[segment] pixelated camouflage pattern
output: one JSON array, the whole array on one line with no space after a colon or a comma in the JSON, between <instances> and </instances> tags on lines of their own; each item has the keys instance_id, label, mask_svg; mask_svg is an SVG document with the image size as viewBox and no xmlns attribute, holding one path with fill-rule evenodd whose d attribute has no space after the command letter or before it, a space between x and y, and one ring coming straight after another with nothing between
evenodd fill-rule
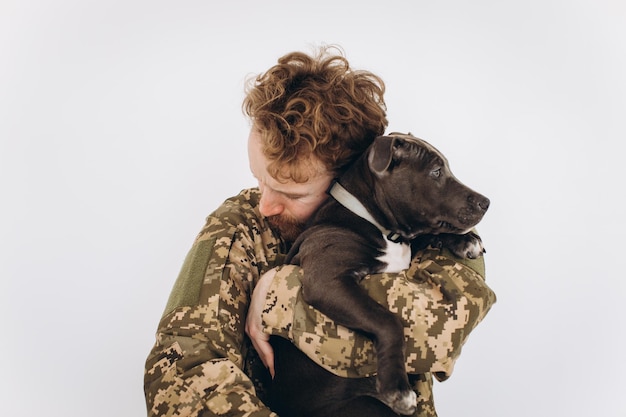
<instances>
[{"instance_id":1,"label":"pixelated camouflage pattern","mask_svg":"<svg viewBox=\"0 0 626 417\"><path fill-rule=\"evenodd\" d=\"M144 387L148 416L276 416L263 403L263 388L269 377L244 332L245 317L252 290L262 273L282 263L284 248L257 210L260 195L257 189L249 189L228 200L208 218L186 258L158 327L155 344L146 361ZM478 273L456 261L449 254L426 250L406 274L381 274L364 279L363 284L375 299L400 314L407 325L407 369L416 374L412 379L419 396L419 416L436 416L432 395L431 371L442 377L448 376L470 331L485 315L495 298ZM269 332L289 337L314 360L340 376L365 376L375 373L375 357L370 341L336 324L304 303L299 294L301 270L293 266L283 266L277 275L269 295L264 316Z\"/></svg>"},{"instance_id":2,"label":"pixelated camouflage pattern","mask_svg":"<svg viewBox=\"0 0 626 417\"><path fill-rule=\"evenodd\" d=\"M250 342L244 335L245 317L252 290L260 275L271 268L280 256L280 243L256 210L259 198L258 189L243 190L239 195L228 200L206 220L206 224L197 237L185 261L171 294L163 317L158 327L155 344L146 361L144 384L148 416L209 416L218 415L241 416L276 416L259 399L253 381L244 370L257 363ZM264 376L259 376L257 385L261 386Z\"/></svg>"},{"instance_id":3,"label":"pixelated camouflage pattern","mask_svg":"<svg viewBox=\"0 0 626 417\"><path fill-rule=\"evenodd\" d=\"M414 380L414 389L419 395L416 417L436 416L432 391L432 373L438 380L445 380L451 375L455 361L459 357L462 347L473 328L482 320L496 300L495 295L485 283L483 277L474 269L466 264L477 262L457 259L447 250L427 249L416 255L408 271L397 274L378 274L364 278L361 284L375 300L400 316L405 326L407 372L418 376ZM303 302L301 288L302 269L291 265L279 267L280 274L284 279L274 281L268 293L268 301L262 317L267 332L290 339L308 356L321 366L337 375L345 377L365 377L375 375L377 362L373 343L370 339L334 322L322 313ZM476 269L483 270L481 258Z\"/></svg>"},{"instance_id":4,"label":"pixelated camouflage pattern","mask_svg":"<svg viewBox=\"0 0 626 417\"><path fill-rule=\"evenodd\" d=\"M480 274L445 250L428 249L419 253L412 262L408 271L397 274L381 274L364 277L361 284L375 300L401 317L404 324L407 349L407 373L417 373L434 372L439 379L446 379L452 372L454 363L471 331L485 316L495 301L495 295L486 285ZM290 264L278 268L286 279L275 280L269 290L267 308L263 313L263 320L268 333L282 336L294 341L299 348L324 368L338 375L346 377L357 377L370 376L376 372L376 357L372 341L368 338L334 322L322 313L307 305L302 299L300 283L303 270Z\"/></svg>"}]
</instances>

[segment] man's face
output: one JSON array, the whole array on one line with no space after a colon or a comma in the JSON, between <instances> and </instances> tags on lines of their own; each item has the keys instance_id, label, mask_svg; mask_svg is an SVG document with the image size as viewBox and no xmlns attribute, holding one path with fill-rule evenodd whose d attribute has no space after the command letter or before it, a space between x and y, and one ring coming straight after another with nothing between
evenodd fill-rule
<instances>
[{"instance_id":1,"label":"man's face","mask_svg":"<svg viewBox=\"0 0 626 417\"><path fill-rule=\"evenodd\" d=\"M252 127L248 141L248 153L251 172L258 182L261 192L260 211L279 232L284 239L292 243L302 231L305 223L313 213L327 198L326 192L333 177L322 165L318 160L310 160L302 164L302 170L308 172L309 181L302 183L297 183L292 180L277 180L270 175L267 170L269 162L263 153L260 133Z\"/></svg>"}]
</instances>

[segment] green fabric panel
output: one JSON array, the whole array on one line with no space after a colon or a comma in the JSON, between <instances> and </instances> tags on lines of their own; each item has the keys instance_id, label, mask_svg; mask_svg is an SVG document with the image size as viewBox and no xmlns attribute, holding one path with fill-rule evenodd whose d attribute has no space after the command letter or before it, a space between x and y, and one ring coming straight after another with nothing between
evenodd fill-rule
<instances>
[{"instance_id":1,"label":"green fabric panel","mask_svg":"<svg viewBox=\"0 0 626 417\"><path fill-rule=\"evenodd\" d=\"M208 240L196 242L186 257L178 277L175 283L167 303L164 313L165 316L177 308L185 306L193 306L198 303L199 297L210 255L216 241L216 237Z\"/></svg>"},{"instance_id":2,"label":"green fabric panel","mask_svg":"<svg viewBox=\"0 0 626 417\"><path fill-rule=\"evenodd\" d=\"M485 271L485 267L484 256L481 256L475 259L463 258L459 258L452 254L448 249L444 248L442 251L443 255L448 258L453 259L457 262L466 266L470 268L480 275L484 279L486 278Z\"/></svg>"}]
</instances>

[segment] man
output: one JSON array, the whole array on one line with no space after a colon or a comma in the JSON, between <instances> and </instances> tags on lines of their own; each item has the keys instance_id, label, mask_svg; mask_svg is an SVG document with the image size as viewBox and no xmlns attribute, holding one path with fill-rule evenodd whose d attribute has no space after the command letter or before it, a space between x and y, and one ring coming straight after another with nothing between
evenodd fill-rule
<instances>
[{"instance_id":1,"label":"man","mask_svg":"<svg viewBox=\"0 0 626 417\"><path fill-rule=\"evenodd\" d=\"M269 333L289 338L316 362L340 376L366 376L374 372L372 343L364 337L340 328L302 302L298 294L303 270L293 265L281 265L289 246L303 229L303 224L327 197L325 192L332 179L337 176L368 147L375 137L384 133L387 124L383 80L368 72L352 70L340 50L328 46L312 56L297 52L285 55L269 70L250 82L243 107L252 123L248 144L250 167L259 184L258 188L248 189L229 199L209 217L185 260L158 327L156 342L147 359L144 386L149 416L275 416L263 403L263 388L273 370L271 348L267 342ZM399 311L407 327L407 371L420 375L415 387L418 397L418 416L434 416L431 372L441 379L448 377L470 331L480 322L495 300L493 292L485 285L482 259L471 263L454 258L445 251L430 249L418 254L407 273L378 275L364 279L362 284L377 301Z\"/></svg>"}]
</instances>

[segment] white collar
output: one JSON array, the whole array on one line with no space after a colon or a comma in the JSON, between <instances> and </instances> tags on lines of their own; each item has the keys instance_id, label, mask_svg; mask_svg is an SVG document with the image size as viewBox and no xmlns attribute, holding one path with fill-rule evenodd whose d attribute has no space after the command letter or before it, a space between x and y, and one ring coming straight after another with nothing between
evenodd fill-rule
<instances>
[{"instance_id":1,"label":"white collar","mask_svg":"<svg viewBox=\"0 0 626 417\"><path fill-rule=\"evenodd\" d=\"M336 201L355 214L366 220L378 228L386 238L392 242L398 242L402 238L400 234L391 231L385 228L377 222L361 202L336 181L334 181L328 192Z\"/></svg>"}]
</instances>

